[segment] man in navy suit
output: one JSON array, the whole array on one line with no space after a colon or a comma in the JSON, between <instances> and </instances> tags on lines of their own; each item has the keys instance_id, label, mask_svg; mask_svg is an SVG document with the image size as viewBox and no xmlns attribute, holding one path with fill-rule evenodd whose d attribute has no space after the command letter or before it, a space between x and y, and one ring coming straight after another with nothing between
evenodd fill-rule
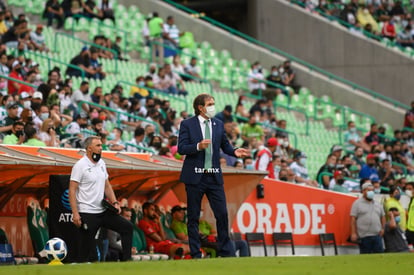
<instances>
[{"instance_id":1,"label":"man in navy suit","mask_svg":"<svg viewBox=\"0 0 414 275\"><path fill-rule=\"evenodd\" d=\"M220 120L214 118L215 114L215 102L213 97L208 94L200 94L194 99L193 106L195 113L194 117L182 121L179 132L178 149L179 154L186 155L181 172L180 180L185 183L187 198L188 233L191 256L194 258L201 258L199 227L199 221L201 204L203 196L206 195L208 199L216 220L216 225L218 234L219 256L228 257L235 256L234 248L229 238L228 217L222 174L220 166L220 148L226 154L237 157L242 157L249 156L249 152L245 149L232 147L226 137L223 124Z\"/></svg>"}]
</instances>

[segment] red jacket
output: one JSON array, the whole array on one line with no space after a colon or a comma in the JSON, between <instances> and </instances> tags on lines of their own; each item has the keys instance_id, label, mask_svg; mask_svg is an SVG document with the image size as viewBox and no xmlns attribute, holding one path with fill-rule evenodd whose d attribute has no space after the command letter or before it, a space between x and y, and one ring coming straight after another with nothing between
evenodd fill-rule
<instances>
[{"instance_id":1,"label":"red jacket","mask_svg":"<svg viewBox=\"0 0 414 275\"><path fill-rule=\"evenodd\" d=\"M258 170L259 170L259 165L260 159L264 154L268 155L268 156L270 160L267 165L266 169L268 172L268 177L274 179L275 179L274 168L274 166L272 160L272 153L266 148L265 148L258 152L257 159L255 165L255 169Z\"/></svg>"}]
</instances>

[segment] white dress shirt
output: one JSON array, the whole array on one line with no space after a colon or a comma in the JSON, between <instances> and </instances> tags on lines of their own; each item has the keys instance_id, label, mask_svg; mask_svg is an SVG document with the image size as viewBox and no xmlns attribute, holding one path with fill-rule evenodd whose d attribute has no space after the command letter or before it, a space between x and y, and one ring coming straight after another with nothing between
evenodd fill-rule
<instances>
[{"instance_id":1,"label":"white dress shirt","mask_svg":"<svg viewBox=\"0 0 414 275\"><path fill-rule=\"evenodd\" d=\"M203 139L205 139L205 123L206 119L200 115L198 115L198 119L200 124L200 126L202 133ZM210 118L210 123L208 124L210 129L210 140L212 140L212 134L213 136L212 127L211 119ZM199 142L197 145L197 150L200 151L199 148ZM212 147L212 142L210 148L212 152L213 154Z\"/></svg>"}]
</instances>

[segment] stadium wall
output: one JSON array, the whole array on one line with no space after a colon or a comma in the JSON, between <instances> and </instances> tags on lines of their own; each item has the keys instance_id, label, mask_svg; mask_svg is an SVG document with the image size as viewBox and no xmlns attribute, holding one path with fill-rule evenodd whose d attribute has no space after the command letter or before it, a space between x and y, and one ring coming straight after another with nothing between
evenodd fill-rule
<instances>
[{"instance_id":1,"label":"stadium wall","mask_svg":"<svg viewBox=\"0 0 414 275\"><path fill-rule=\"evenodd\" d=\"M357 36L338 24L334 24L321 16L313 14L285 0L249 0L250 34L260 40L265 42L332 73L350 80L358 84L406 104L410 103L413 98L410 91L414 85L412 74L414 67L414 60L399 51L391 50L379 42L361 36Z\"/></svg>"},{"instance_id":2,"label":"stadium wall","mask_svg":"<svg viewBox=\"0 0 414 275\"><path fill-rule=\"evenodd\" d=\"M285 57L272 53L268 50L257 46L210 24L206 22L192 17L188 14L177 9L161 1L145 0L141 0L138 4L140 11L146 14L156 11L165 19L168 15L173 15L176 19L176 23L181 31L190 31L194 34L196 41L209 41L215 49L220 50L226 49L230 51L233 57L237 59L246 59L252 62L259 60L266 69L275 64L279 64L285 60ZM297 70L297 74L298 82L304 86L308 87L315 96L329 95L335 101L354 109L367 113L375 117L377 121L390 123L394 128L401 127L402 117L405 111L379 99L376 99L365 93L333 80L306 67L293 63L293 67ZM126 5L137 5L136 1L132 0L119 0L119 3ZM275 29L275 25L269 25L269 28ZM240 20L248 20L244 18Z\"/></svg>"}]
</instances>

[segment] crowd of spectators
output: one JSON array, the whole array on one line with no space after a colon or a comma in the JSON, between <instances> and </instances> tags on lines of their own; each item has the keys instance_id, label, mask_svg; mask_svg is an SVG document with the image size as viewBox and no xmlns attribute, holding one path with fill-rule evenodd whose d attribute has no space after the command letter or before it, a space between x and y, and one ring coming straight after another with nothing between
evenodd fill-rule
<instances>
[{"instance_id":1,"label":"crowd of spectators","mask_svg":"<svg viewBox=\"0 0 414 275\"><path fill-rule=\"evenodd\" d=\"M6 49L22 44L25 38L39 50L47 50L41 38L42 25L37 26L34 32L28 34L26 16L22 13L12 24L6 15L2 22L11 26L19 25L23 32L11 31L18 36L17 44L6 42L1 45L0 60L0 74L38 86L37 90L30 85L2 78L0 82L0 137L4 144L20 144L42 146L81 147L83 139L91 135L98 135L102 137L105 149L114 151L151 152L168 158L181 159L177 152L177 138L180 122L190 116L186 111L172 109L169 100L159 100L154 91L176 95L187 96L186 81L198 81L201 77L196 58L192 58L188 64L182 64L179 55L174 56L172 64L151 63L147 74L136 77L136 83L125 93L123 85L117 85L109 92L97 86L90 92L88 80L83 81L79 87L73 87L70 76L79 76L81 71L69 66L65 78L57 66L48 72L48 78L43 80L40 73L42 69L38 64L23 55L6 55ZM248 109L246 104L249 99L241 95L235 105L228 105L215 116L224 122L226 134L232 145L248 148L252 157L241 160L222 154L222 166L268 171L268 177L316 187L338 190L360 191L360 184L356 181L369 179L385 188L392 186L401 176L414 173L413 156L413 124L414 102L406 115L402 131L395 131L394 137L384 136L385 128L373 124L369 132L363 137L351 120L344 135L344 149L338 145L333 146L325 164L321 167L316 178L310 178L307 166L307 155L291 145L286 120L277 118L272 102L279 93L288 93L299 89L290 61L286 60L281 65L272 67L267 78L259 62L252 63L248 79L251 94L263 93L265 99L258 100ZM83 47L80 52L71 62L86 72L88 78L103 79L106 73L97 59L101 58L115 58L109 51L94 47ZM149 41L155 37L151 35L151 24L158 24L161 32L158 38L179 48L178 39L182 34L175 25L173 17L168 17L165 25L155 12L147 24L150 31ZM94 38L94 43L111 49L111 40L99 35ZM70 13L61 4L65 15L76 14L73 4ZM47 7L54 7L57 1L48 1ZM1 13L12 15L10 11L5 10ZM338 188L338 182L343 182L342 188Z\"/></svg>"},{"instance_id":2,"label":"crowd of spectators","mask_svg":"<svg viewBox=\"0 0 414 275\"><path fill-rule=\"evenodd\" d=\"M347 3L335 0L329 1L318 1L318 4L314 4L314 1L308 0L300 0L305 8L313 12L319 13L325 16L336 17L347 24L351 32L363 34L363 32L375 35L379 37L387 38L395 42L402 47L414 47L414 37L413 24L411 12L411 6L403 6L402 1L364 1L352 0Z\"/></svg>"}]
</instances>

